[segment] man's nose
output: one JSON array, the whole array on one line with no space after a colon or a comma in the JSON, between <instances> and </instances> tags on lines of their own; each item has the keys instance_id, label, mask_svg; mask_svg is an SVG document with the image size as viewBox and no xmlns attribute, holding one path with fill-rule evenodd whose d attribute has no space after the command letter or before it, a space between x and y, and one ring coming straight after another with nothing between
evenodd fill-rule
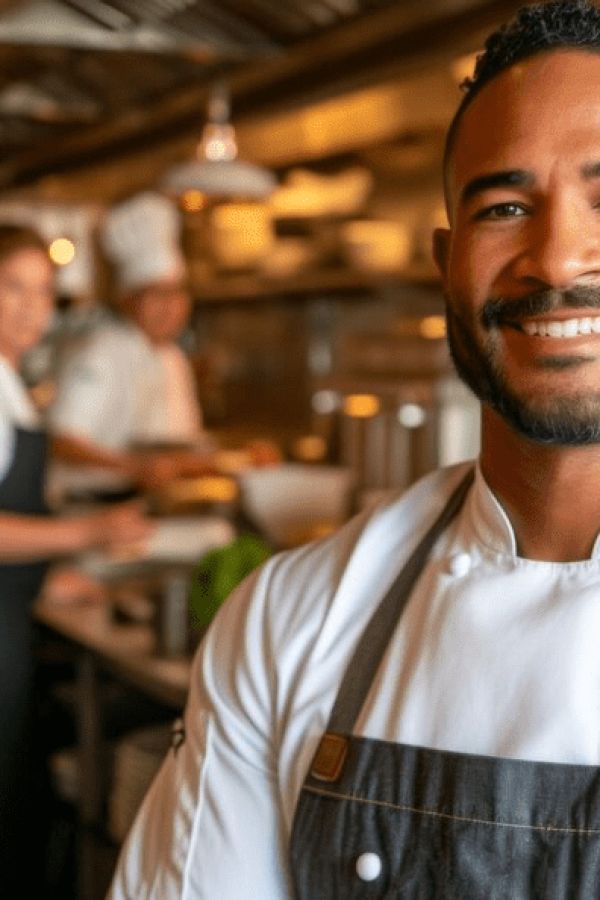
<instances>
[{"instance_id":1,"label":"man's nose","mask_svg":"<svg viewBox=\"0 0 600 900\"><path fill-rule=\"evenodd\" d=\"M524 249L517 262L518 275L523 278L551 288L563 289L582 279L600 279L600 213L597 209L566 202L554 204L530 219Z\"/></svg>"}]
</instances>

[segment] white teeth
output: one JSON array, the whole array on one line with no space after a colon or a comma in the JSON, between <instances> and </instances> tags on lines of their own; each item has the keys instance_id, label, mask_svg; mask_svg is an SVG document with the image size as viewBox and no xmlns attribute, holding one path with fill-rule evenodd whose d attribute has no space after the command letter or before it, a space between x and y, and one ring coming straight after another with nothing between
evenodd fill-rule
<instances>
[{"instance_id":1,"label":"white teeth","mask_svg":"<svg viewBox=\"0 0 600 900\"><path fill-rule=\"evenodd\" d=\"M579 324L577 319L570 319L563 323L563 335L567 337L574 336L579 333Z\"/></svg>"},{"instance_id":2,"label":"white teeth","mask_svg":"<svg viewBox=\"0 0 600 900\"><path fill-rule=\"evenodd\" d=\"M600 316L591 318L586 316L580 319L575 318L567 320L525 321L522 326L525 333L530 336L547 336L555 338L566 338L593 333L600 333Z\"/></svg>"}]
</instances>

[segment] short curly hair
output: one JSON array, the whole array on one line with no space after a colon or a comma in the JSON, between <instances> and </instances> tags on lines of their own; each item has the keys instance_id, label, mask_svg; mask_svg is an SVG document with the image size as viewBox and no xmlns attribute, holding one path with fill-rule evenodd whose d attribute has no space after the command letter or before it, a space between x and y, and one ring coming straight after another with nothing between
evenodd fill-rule
<instances>
[{"instance_id":1,"label":"short curly hair","mask_svg":"<svg viewBox=\"0 0 600 900\"><path fill-rule=\"evenodd\" d=\"M478 56L473 76L465 80L461 85L464 95L451 123L447 134L444 161L445 170L455 139L459 123L465 110L485 85L497 76L520 61L546 51L563 48L576 48L600 53L600 9L589 0L550 0L550 2L530 5L521 8L510 22L489 36L486 42L484 51Z\"/></svg>"}]
</instances>

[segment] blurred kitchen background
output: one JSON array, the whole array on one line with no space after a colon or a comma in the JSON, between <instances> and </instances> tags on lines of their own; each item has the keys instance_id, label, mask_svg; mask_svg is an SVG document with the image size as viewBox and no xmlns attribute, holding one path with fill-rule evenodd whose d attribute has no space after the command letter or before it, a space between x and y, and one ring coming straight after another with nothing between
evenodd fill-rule
<instances>
[{"instance_id":1,"label":"blurred kitchen background","mask_svg":"<svg viewBox=\"0 0 600 900\"><path fill-rule=\"evenodd\" d=\"M275 441L287 466L243 476L243 501L276 548L314 538L387 490L405 488L429 469L478 454L479 406L454 375L446 346L443 295L430 250L432 229L446 223L441 172L444 136L485 35L523 4L506 0L0 0L0 220L32 223L44 234L58 268L58 297L52 331L26 361L24 376L41 408L52 402L54 376L64 351L101 318L110 278L99 248L98 225L107 209L141 190L158 190L176 198L183 215L183 241L195 304L191 324L181 339L193 362L205 424L221 446L235 450L251 439ZM190 656L201 635L182 651L181 636L190 624L178 574L157 589L142 587L132 593L125 561L108 610L42 608L37 617L48 634L49 667L74 659L75 682L60 687L70 744L52 757L57 793L78 812L59 815L49 850L55 879L44 895L65 900L101 900L119 845L170 738L171 719L185 704ZM143 697L130 702L131 687L164 704L168 728L116 743L102 708L128 702L118 722L144 721ZM211 508L205 485L196 485L196 513L221 528L218 546L240 532L239 508L220 493ZM155 638L156 610L184 609L173 653ZM115 757L113 782L100 766ZM54 704L46 720L57 722Z\"/></svg>"},{"instance_id":2,"label":"blurred kitchen background","mask_svg":"<svg viewBox=\"0 0 600 900\"><path fill-rule=\"evenodd\" d=\"M184 241L196 304L192 325L184 339L193 359L207 427L233 447L248 435L273 437L288 460L353 466L365 496L388 487L403 487L433 466L477 453L478 408L453 375L445 345L442 294L430 251L431 230L445 221L441 175L444 132L460 97L459 84L470 71L484 34L521 4L496 0L208 0L5 0L0 3L0 219L34 222L53 243L61 290L54 328L43 346L29 358L25 375L42 401L51 397L53 371L63 345L94 322L105 290L106 274L97 252L96 226L105 208L146 187L176 195L184 213Z\"/></svg>"}]
</instances>

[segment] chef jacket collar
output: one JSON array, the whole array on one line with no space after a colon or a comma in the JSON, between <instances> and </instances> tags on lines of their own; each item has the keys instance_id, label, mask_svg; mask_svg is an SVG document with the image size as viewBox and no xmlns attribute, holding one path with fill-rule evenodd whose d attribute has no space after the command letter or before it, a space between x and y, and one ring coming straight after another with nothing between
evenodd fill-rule
<instances>
[{"instance_id":1,"label":"chef jacket collar","mask_svg":"<svg viewBox=\"0 0 600 900\"><path fill-rule=\"evenodd\" d=\"M465 511L469 517L475 538L492 550L503 555L518 556L516 538L513 527L506 512L497 498L489 487L482 473L479 462L477 462L474 486L467 501L467 506ZM591 557L600 557L600 532L596 537L592 550Z\"/></svg>"}]
</instances>

